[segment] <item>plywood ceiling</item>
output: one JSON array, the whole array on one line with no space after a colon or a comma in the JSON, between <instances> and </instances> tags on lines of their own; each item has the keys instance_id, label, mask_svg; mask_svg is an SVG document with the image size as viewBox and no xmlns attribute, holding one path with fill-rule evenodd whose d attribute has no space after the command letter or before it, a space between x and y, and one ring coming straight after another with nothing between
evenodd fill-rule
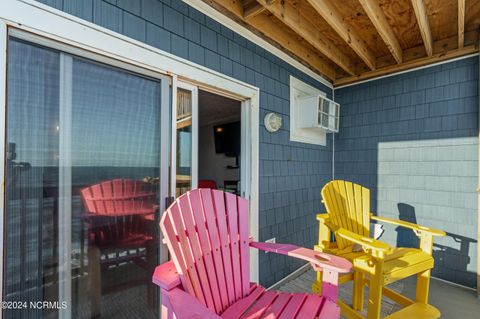
<instances>
[{"instance_id":1,"label":"plywood ceiling","mask_svg":"<svg viewBox=\"0 0 480 319\"><path fill-rule=\"evenodd\" d=\"M288 0L203 0L223 14L229 16L285 51L338 86L438 62L478 52L480 20L480 0Z\"/></svg>"},{"instance_id":2,"label":"plywood ceiling","mask_svg":"<svg viewBox=\"0 0 480 319\"><path fill-rule=\"evenodd\" d=\"M240 120L241 114L241 102L209 92L200 90L198 95L199 113L199 125L201 126L235 121Z\"/></svg>"}]
</instances>

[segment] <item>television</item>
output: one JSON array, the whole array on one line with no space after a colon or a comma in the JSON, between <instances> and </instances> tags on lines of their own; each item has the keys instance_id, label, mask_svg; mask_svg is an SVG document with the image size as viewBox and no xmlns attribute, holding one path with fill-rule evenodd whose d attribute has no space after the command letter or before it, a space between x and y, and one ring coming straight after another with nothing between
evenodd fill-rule
<instances>
[{"instance_id":1,"label":"television","mask_svg":"<svg viewBox=\"0 0 480 319\"><path fill-rule=\"evenodd\" d=\"M217 154L224 154L229 157L236 157L240 156L241 140L241 129L240 122L239 121L235 122L219 125L213 126L214 134L215 146L215 150Z\"/></svg>"}]
</instances>

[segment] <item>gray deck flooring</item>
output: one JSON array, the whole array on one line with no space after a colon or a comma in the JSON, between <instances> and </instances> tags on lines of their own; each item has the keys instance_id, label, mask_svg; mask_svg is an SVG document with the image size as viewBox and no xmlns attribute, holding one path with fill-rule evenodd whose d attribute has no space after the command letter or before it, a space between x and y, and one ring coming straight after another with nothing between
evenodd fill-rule
<instances>
[{"instance_id":1,"label":"gray deck flooring","mask_svg":"<svg viewBox=\"0 0 480 319\"><path fill-rule=\"evenodd\" d=\"M477 298L475 291L462 287L451 284L432 278L430 285L430 303L439 309L442 314L442 318L453 319L461 318L464 319L476 319L480 318L480 299ZM278 290L292 292L302 292L306 293L311 292L311 285L316 279L315 272L310 268L302 272L287 282L274 288ZM416 282L415 278L410 278L390 285L389 287L405 295L410 298L415 299L415 288ZM339 298L351 305L352 298L352 282L344 284L340 287ZM388 315L396 311L401 308L397 304L388 298L384 298L381 312L383 317ZM365 289L366 301L368 297L368 288ZM366 315L366 310L361 314Z\"/></svg>"},{"instance_id":2,"label":"gray deck flooring","mask_svg":"<svg viewBox=\"0 0 480 319\"><path fill-rule=\"evenodd\" d=\"M469 319L480 318L480 300L477 299L475 291L441 281L433 278L430 285L430 303L440 310L442 314L442 318L461 319ZM146 304L147 297L145 284L136 287L102 296L102 301L103 307L102 318L129 319L133 319L140 318L144 319L151 318L158 318L152 310ZM311 286L316 278L315 272L311 268L307 268L288 281L274 288L278 291L299 292L307 293L311 292ZM390 285L389 287L413 299L415 298L415 278L410 278ZM80 307L74 312L75 318L89 318L89 306L87 295L82 295L77 302L85 306ZM384 298L382 305L382 317L386 316L401 308L388 298ZM352 299L352 282L344 284L340 288L339 295L341 299L350 304ZM368 288L366 288L366 299L368 296ZM86 287L84 287L81 291L85 291ZM364 310L363 315L367 315Z\"/></svg>"}]
</instances>

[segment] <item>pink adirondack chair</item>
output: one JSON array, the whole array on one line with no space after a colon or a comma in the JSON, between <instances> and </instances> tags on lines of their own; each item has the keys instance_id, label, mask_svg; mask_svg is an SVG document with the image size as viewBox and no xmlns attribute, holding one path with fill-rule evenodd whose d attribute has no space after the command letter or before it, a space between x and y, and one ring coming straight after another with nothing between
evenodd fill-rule
<instances>
[{"instance_id":1,"label":"pink adirondack chair","mask_svg":"<svg viewBox=\"0 0 480 319\"><path fill-rule=\"evenodd\" d=\"M351 271L351 263L344 259L293 245L283 244L253 242L249 236L248 227L248 201L232 194L210 189L195 189L181 196L171 205L163 215L160 223L172 260L156 267L152 281L161 288L162 304L162 319L174 319L201 318L205 319L268 318L298 319L303 318L322 318L335 319L340 317L340 311L336 303L338 291L338 274ZM250 283L249 270L249 247L290 256L310 262L315 270L323 270L323 296L310 294L269 291L255 283Z\"/></svg>"}]
</instances>

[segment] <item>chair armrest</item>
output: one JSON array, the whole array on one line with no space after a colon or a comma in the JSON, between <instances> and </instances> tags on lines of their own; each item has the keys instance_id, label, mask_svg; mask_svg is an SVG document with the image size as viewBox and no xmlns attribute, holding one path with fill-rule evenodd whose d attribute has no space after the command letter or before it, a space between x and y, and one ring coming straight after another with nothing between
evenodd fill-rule
<instances>
[{"instance_id":1,"label":"chair armrest","mask_svg":"<svg viewBox=\"0 0 480 319\"><path fill-rule=\"evenodd\" d=\"M393 219L384 217L374 216L376 215L371 215L371 219L377 221L391 224L396 225L413 230L417 235L418 236L422 234L423 233L427 233L432 235L433 236L446 236L446 233L444 231L431 228L422 226L412 223L400 220Z\"/></svg>"},{"instance_id":2,"label":"chair armrest","mask_svg":"<svg viewBox=\"0 0 480 319\"><path fill-rule=\"evenodd\" d=\"M327 213L321 213L323 214L318 214L316 215L316 219L319 221L327 221L329 218L329 214Z\"/></svg>"},{"instance_id":3,"label":"chair armrest","mask_svg":"<svg viewBox=\"0 0 480 319\"><path fill-rule=\"evenodd\" d=\"M174 288L173 290L168 291L164 297L168 298L175 317L172 316L172 318L205 319L223 319L198 301L195 297L178 288Z\"/></svg>"},{"instance_id":4,"label":"chair armrest","mask_svg":"<svg viewBox=\"0 0 480 319\"><path fill-rule=\"evenodd\" d=\"M329 215L326 213L322 214L317 214L316 218L319 222L318 237L318 241L317 245L313 248L317 251L322 251L326 250L330 248L331 240L331 232L327 225L325 224L327 223L329 219Z\"/></svg>"},{"instance_id":5,"label":"chair armrest","mask_svg":"<svg viewBox=\"0 0 480 319\"><path fill-rule=\"evenodd\" d=\"M339 273L347 273L351 271L352 265L349 261L343 258L320 252L290 244L265 243L257 242L251 242L250 246L267 252L271 252L285 255L310 262L317 270L330 270Z\"/></svg>"},{"instance_id":6,"label":"chair armrest","mask_svg":"<svg viewBox=\"0 0 480 319\"><path fill-rule=\"evenodd\" d=\"M152 278L152 282L159 286L164 290L169 291L181 285L180 277L176 270L174 263L172 261L168 261L156 267Z\"/></svg>"},{"instance_id":7,"label":"chair armrest","mask_svg":"<svg viewBox=\"0 0 480 319\"><path fill-rule=\"evenodd\" d=\"M342 237L342 238L362 246L363 249L374 257L379 258L383 258L394 249L386 243L374 239L369 237L365 237L357 234L348 230L329 223L329 227L334 231L336 236Z\"/></svg>"}]
</instances>

